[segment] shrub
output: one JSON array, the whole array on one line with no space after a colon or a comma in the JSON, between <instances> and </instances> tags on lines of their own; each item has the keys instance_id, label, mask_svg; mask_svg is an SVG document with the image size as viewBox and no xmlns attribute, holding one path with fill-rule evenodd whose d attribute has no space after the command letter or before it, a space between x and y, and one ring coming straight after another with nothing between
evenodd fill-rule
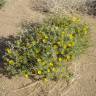
<instances>
[{"instance_id":1,"label":"shrub","mask_svg":"<svg viewBox=\"0 0 96 96\"><path fill-rule=\"evenodd\" d=\"M0 0L0 8L4 5L5 1L6 0Z\"/></svg>"},{"instance_id":2,"label":"shrub","mask_svg":"<svg viewBox=\"0 0 96 96\"><path fill-rule=\"evenodd\" d=\"M18 36L17 35L17 39L12 42L9 42L9 46L10 47L6 48L5 54L3 58L4 60L5 68L7 71L8 75L11 75L22 74L26 77L30 77L32 76L41 78L56 79L61 78L65 78L67 81L72 75L68 68L69 64L68 63L72 61L76 56L80 55L81 52L86 48L87 42L87 37L88 27L86 24L82 24L80 23L80 19L78 18L73 17L73 18L68 17L56 16L57 17L52 17L50 18L42 24L39 24L35 25L29 24L25 29L25 31Z\"/></svg>"}]
</instances>

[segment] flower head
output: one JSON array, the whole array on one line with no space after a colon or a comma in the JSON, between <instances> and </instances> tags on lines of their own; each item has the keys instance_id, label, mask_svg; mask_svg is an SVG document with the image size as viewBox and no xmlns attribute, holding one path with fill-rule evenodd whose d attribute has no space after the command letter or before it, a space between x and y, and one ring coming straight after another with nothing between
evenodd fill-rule
<instances>
[{"instance_id":1,"label":"flower head","mask_svg":"<svg viewBox=\"0 0 96 96\"><path fill-rule=\"evenodd\" d=\"M6 48L6 52L9 54L13 53L12 52L10 48Z\"/></svg>"},{"instance_id":2,"label":"flower head","mask_svg":"<svg viewBox=\"0 0 96 96\"><path fill-rule=\"evenodd\" d=\"M40 70L38 70L38 74L41 75L42 73L42 71Z\"/></svg>"},{"instance_id":3,"label":"flower head","mask_svg":"<svg viewBox=\"0 0 96 96\"><path fill-rule=\"evenodd\" d=\"M51 63L50 62L50 66L53 66L55 64Z\"/></svg>"},{"instance_id":4,"label":"flower head","mask_svg":"<svg viewBox=\"0 0 96 96\"><path fill-rule=\"evenodd\" d=\"M59 62L63 61L62 60L62 58L59 58Z\"/></svg>"},{"instance_id":5,"label":"flower head","mask_svg":"<svg viewBox=\"0 0 96 96\"><path fill-rule=\"evenodd\" d=\"M9 60L9 64L12 65L14 65L15 62L13 60Z\"/></svg>"}]
</instances>

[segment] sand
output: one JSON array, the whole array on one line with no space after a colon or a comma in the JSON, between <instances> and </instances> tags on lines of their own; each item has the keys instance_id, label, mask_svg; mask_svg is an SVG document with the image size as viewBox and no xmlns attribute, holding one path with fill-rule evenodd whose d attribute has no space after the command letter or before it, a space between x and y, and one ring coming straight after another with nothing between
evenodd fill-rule
<instances>
[{"instance_id":1,"label":"sand","mask_svg":"<svg viewBox=\"0 0 96 96\"><path fill-rule=\"evenodd\" d=\"M12 79L8 79L8 78L1 74L0 75L0 96L96 96L96 44L95 46L96 38L96 20L95 16L94 19L92 16L82 15L82 19L86 21L90 26L91 30L90 31L91 38L90 41L90 45L91 45L85 53L86 54L82 54L74 63L76 66L75 71L76 71L75 75L76 74L75 80L68 86L66 85L65 81L61 80L57 82L51 81L48 82L48 83L40 81L34 81L23 77L17 76L13 77ZM41 20L45 16L44 13L40 13L40 11L32 10L31 4L30 0L8 0L5 5L0 11L0 39L1 41L3 36L4 37L6 38L11 35L15 35L16 33L21 31L21 26L20 28L21 23L27 20L28 21L37 22Z\"/></svg>"}]
</instances>

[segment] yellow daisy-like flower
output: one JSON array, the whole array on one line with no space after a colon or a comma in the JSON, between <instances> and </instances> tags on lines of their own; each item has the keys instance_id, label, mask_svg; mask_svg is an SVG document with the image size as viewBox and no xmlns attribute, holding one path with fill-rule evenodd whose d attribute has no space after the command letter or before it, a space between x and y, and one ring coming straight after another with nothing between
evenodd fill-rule
<instances>
[{"instance_id":1,"label":"yellow daisy-like flower","mask_svg":"<svg viewBox=\"0 0 96 96\"><path fill-rule=\"evenodd\" d=\"M53 67L54 64L53 63L49 63L51 64L49 65Z\"/></svg>"},{"instance_id":2,"label":"yellow daisy-like flower","mask_svg":"<svg viewBox=\"0 0 96 96\"><path fill-rule=\"evenodd\" d=\"M42 62L43 67L46 63L47 62Z\"/></svg>"},{"instance_id":3,"label":"yellow daisy-like flower","mask_svg":"<svg viewBox=\"0 0 96 96\"><path fill-rule=\"evenodd\" d=\"M69 37L71 40L74 38L73 34L70 34Z\"/></svg>"},{"instance_id":4,"label":"yellow daisy-like flower","mask_svg":"<svg viewBox=\"0 0 96 96\"><path fill-rule=\"evenodd\" d=\"M75 42L73 42L70 44L74 47L75 46Z\"/></svg>"},{"instance_id":5,"label":"yellow daisy-like flower","mask_svg":"<svg viewBox=\"0 0 96 96\"><path fill-rule=\"evenodd\" d=\"M55 27L56 31L58 28L59 27Z\"/></svg>"},{"instance_id":6,"label":"yellow daisy-like flower","mask_svg":"<svg viewBox=\"0 0 96 96\"><path fill-rule=\"evenodd\" d=\"M50 73L50 69L46 70L49 72L47 73Z\"/></svg>"},{"instance_id":7,"label":"yellow daisy-like flower","mask_svg":"<svg viewBox=\"0 0 96 96\"><path fill-rule=\"evenodd\" d=\"M9 54L13 53L12 52L10 48L6 48L6 52Z\"/></svg>"},{"instance_id":8,"label":"yellow daisy-like flower","mask_svg":"<svg viewBox=\"0 0 96 96\"><path fill-rule=\"evenodd\" d=\"M41 75L42 73L42 71L40 70L38 70L38 74Z\"/></svg>"},{"instance_id":9,"label":"yellow daisy-like flower","mask_svg":"<svg viewBox=\"0 0 96 96\"><path fill-rule=\"evenodd\" d=\"M45 39L43 39L43 43L47 43L47 40Z\"/></svg>"},{"instance_id":10,"label":"yellow daisy-like flower","mask_svg":"<svg viewBox=\"0 0 96 96\"><path fill-rule=\"evenodd\" d=\"M73 22L78 23L80 22L80 18L73 17L72 20Z\"/></svg>"},{"instance_id":11,"label":"yellow daisy-like flower","mask_svg":"<svg viewBox=\"0 0 96 96\"><path fill-rule=\"evenodd\" d=\"M48 82L48 79L46 78L43 79L45 80L43 81Z\"/></svg>"},{"instance_id":12,"label":"yellow daisy-like flower","mask_svg":"<svg viewBox=\"0 0 96 96\"><path fill-rule=\"evenodd\" d=\"M88 26L86 24L83 29L83 30L86 35L88 32Z\"/></svg>"},{"instance_id":13,"label":"yellow daisy-like flower","mask_svg":"<svg viewBox=\"0 0 96 96\"><path fill-rule=\"evenodd\" d=\"M41 62L41 59L37 59L38 62Z\"/></svg>"},{"instance_id":14,"label":"yellow daisy-like flower","mask_svg":"<svg viewBox=\"0 0 96 96\"><path fill-rule=\"evenodd\" d=\"M72 20L74 22L78 19L75 17L73 17Z\"/></svg>"},{"instance_id":15,"label":"yellow daisy-like flower","mask_svg":"<svg viewBox=\"0 0 96 96\"><path fill-rule=\"evenodd\" d=\"M33 41L32 44L35 45L36 45L36 41Z\"/></svg>"},{"instance_id":16,"label":"yellow daisy-like flower","mask_svg":"<svg viewBox=\"0 0 96 96\"><path fill-rule=\"evenodd\" d=\"M29 78L28 74L25 74L25 77L28 78Z\"/></svg>"},{"instance_id":17,"label":"yellow daisy-like flower","mask_svg":"<svg viewBox=\"0 0 96 96\"><path fill-rule=\"evenodd\" d=\"M63 31L62 34L63 35L66 33Z\"/></svg>"},{"instance_id":18,"label":"yellow daisy-like flower","mask_svg":"<svg viewBox=\"0 0 96 96\"><path fill-rule=\"evenodd\" d=\"M14 65L15 62L12 60L10 60L9 63L10 65Z\"/></svg>"},{"instance_id":19,"label":"yellow daisy-like flower","mask_svg":"<svg viewBox=\"0 0 96 96\"><path fill-rule=\"evenodd\" d=\"M62 43L58 42L56 43L60 45Z\"/></svg>"},{"instance_id":20,"label":"yellow daisy-like flower","mask_svg":"<svg viewBox=\"0 0 96 96\"><path fill-rule=\"evenodd\" d=\"M68 45L70 48L72 46L70 42Z\"/></svg>"},{"instance_id":21,"label":"yellow daisy-like flower","mask_svg":"<svg viewBox=\"0 0 96 96\"><path fill-rule=\"evenodd\" d=\"M59 62L60 62L64 59L61 58L59 58Z\"/></svg>"},{"instance_id":22,"label":"yellow daisy-like flower","mask_svg":"<svg viewBox=\"0 0 96 96\"><path fill-rule=\"evenodd\" d=\"M45 35L45 39L48 39L48 37L49 36Z\"/></svg>"},{"instance_id":23,"label":"yellow daisy-like flower","mask_svg":"<svg viewBox=\"0 0 96 96\"><path fill-rule=\"evenodd\" d=\"M56 68L52 68L52 71L55 72L57 71Z\"/></svg>"}]
</instances>

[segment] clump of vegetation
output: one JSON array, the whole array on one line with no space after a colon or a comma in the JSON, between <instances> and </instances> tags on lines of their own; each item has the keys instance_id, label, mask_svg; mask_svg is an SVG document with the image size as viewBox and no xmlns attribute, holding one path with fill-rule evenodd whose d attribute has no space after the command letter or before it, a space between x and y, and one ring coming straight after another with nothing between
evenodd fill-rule
<instances>
[{"instance_id":1,"label":"clump of vegetation","mask_svg":"<svg viewBox=\"0 0 96 96\"><path fill-rule=\"evenodd\" d=\"M4 5L5 1L6 0L0 0L0 8Z\"/></svg>"},{"instance_id":2,"label":"clump of vegetation","mask_svg":"<svg viewBox=\"0 0 96 96\"><path fill-rule=\"evenodd\" d=\"M20 34L17 39L12 42L9 42L9 47L5 49L5 54L3 57L6 71L7 69L7 74L10 75L22 74L26 77L37 76L40 78L54 79L64 78L67 80L73 75L69 72L68 65L69 67L68 63L72 61L76 56L80 55L81 52L85 49L87 44L87 40L88 26L85 24L81 24L79 18L71 17L73 18L68 17L56 16L50 18L42 24L40 24L33 26L30 24L25 28L25 32L21 33Z\"/></svg>"}]
</instances>

